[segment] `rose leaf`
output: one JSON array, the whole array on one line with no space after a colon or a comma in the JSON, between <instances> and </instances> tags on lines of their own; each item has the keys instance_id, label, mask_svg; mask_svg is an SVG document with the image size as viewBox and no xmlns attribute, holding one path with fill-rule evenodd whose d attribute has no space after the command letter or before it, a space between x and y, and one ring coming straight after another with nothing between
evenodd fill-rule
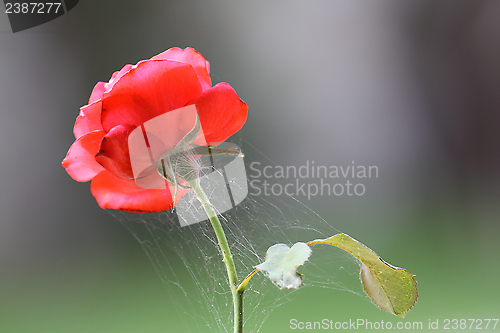
<instances>
[{"instance_id":1,"label":"rose leaf","mask_svg":"<svg viewBox=\"0 0 500 333\"><path fill-rule=\"evenodd\" d=\"M300 242L294 244L291 248L285 244L275 244L268 249L266 253L266 260L262 263L254 267L262 272L277 286L282 289L297 289L302 283L302 275L297 272L297 268L305 263L311 253L311 249L307 244Z\"/></svg>"},{"instance_id":2,"label":"rose leaf","mask_svg":"<svg viewBox=\"0 0 500 333\"><path fill-rule=\"evenodd\" d=\"M374 252L363 244L352 238L348 235L340 233L326 239L310 241L307 245L311 246L317 244L326 244L338 247L346 251L354 256L361 261L360 274L360 278L365 291L375 305L395 315L402 317L408 312L417 300L417 284L413 275L409 273L404 269L393 266L387 263Z\"/></svg>"}]
</instances>

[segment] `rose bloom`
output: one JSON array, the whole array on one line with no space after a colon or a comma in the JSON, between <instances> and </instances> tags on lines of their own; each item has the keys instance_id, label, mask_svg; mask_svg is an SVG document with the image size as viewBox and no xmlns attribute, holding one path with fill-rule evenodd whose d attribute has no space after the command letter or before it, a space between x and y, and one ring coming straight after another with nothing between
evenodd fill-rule
<instances>
[{"instance_id":1,"label":"rose bloom","mask_svg":"<svg viewBox=\"0 0 500 333\"><path fill-rule=\"evenodd\" d=\"M157 212L171 208L174 204L172 199L173 191L167 189L147 189L138 186L135 181L130 158L128 138L132 131L146 122L158 116L189 105L196 105L205 145L215 145L224 141L240 130L247 118L248 107L228 83L220 83L212 87L209 62L199 53L191 48L181 49L176 47L168 50L148 60L141 61L135 65L127 65L113 75L108 83L98 82L92 92L88 104L81 108L73 129L76 140L70 148L62 164L70 176L75 180L81 182L91 181L91 191L102 209L117 209L134 212ZM183 121L172 121L166 130L171 133L177 142L182 139L178 134ZM179 190L176 196L176 202L184 194L186 190Z\"/></svg>"}]
</instances>

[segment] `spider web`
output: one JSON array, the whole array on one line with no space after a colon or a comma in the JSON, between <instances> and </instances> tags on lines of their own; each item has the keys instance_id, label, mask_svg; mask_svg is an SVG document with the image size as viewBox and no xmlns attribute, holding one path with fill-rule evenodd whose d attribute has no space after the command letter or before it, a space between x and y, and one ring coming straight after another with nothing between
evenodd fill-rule
<instances>
[{"instance_id":1,"label":"spider web","mask_svg":"<svg viewBox=\"0 0 500 333\"><path fill-rule=\"evenodd\" d=\"M178 311L179 318L184 322L185 332L233 332L233 304L225 267L212 226L208 220L182 227L177 214L171 210L159 213L137 214L113 211L110 213L121 222L141 244L158 273ZM340 232L306 206L294 198L286 195L257 197L250 194L234 208L219 215L235 263L239 281L243 280L256 266L264 261L267 248L278 243L284 243L290 246L298 241L305 242L315 239L329 237ZM347 291L364 296L359 279L359 262L354 257L333 246L314 247L310 260L298 270L304 277L304 285L299 288L318 287ZM244 332L258 332L272 311L292 298L295 290L281 290L259 271L251 280L245 292L244 303ZM260 154L255 148L237 137L233 139L245 153ZM245 156L245 165L251 163Z\"/></svg>"}]
</instances>

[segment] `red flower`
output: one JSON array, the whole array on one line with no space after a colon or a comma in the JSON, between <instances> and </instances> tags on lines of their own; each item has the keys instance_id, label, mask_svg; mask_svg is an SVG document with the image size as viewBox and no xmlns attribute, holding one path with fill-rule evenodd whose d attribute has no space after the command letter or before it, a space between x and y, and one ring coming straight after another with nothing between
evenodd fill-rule
<instances>
[{"instance_id":1,"label":"red flower","mask_svg":"<svg viewBox=\"0 0 500 333\"><path fill-rule=\"evenodd\" d=\"M133 66L128 64L118 72L114 73L108 83L100 82L93 89L88 105L82 107L74 125L75 140L62 164L72 179L82 182L92 180L91 191L101 207L136 212L159 212L173 207L172 192L168 189L147 189L137 186L132 169L128 141L129 134L136 128L153 118L188 105L196 105L206 145L215 145L226 140L243 126L247 118L248 106L238 96L232 87L226 83L220 83L212 87L209 71L209 64L200 53L191 48L172 48L148 60L144 60ZM169 141L180 141L178 134L183 126L181 119L168 124L167 130L173 134ZM179 198L186 192L181 189L175 198Z\"/></svg>"}]
</instances>

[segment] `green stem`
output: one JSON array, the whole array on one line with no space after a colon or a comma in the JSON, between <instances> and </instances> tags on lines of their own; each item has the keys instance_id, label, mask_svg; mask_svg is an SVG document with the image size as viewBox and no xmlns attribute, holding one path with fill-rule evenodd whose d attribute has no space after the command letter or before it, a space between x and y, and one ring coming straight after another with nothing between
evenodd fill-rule
<instances>
[{"instance_id":1,"label":"green stem","mask_svg":"<svg viewBox=\"0 0 500 333\"><path fill-rule=\"evenodd\" d=\"M243 333L243 296L244 290L238 290L238 280L235 266L225 234L218 217L211 205L208 198L203 190L196 180L193 180L188 182L190 186L194 191L208 216L217 237L219 246L222 252L224 262L226 266L229 282L233 298L234 310L234 333Z\"/></svg>"}]
</instances>

